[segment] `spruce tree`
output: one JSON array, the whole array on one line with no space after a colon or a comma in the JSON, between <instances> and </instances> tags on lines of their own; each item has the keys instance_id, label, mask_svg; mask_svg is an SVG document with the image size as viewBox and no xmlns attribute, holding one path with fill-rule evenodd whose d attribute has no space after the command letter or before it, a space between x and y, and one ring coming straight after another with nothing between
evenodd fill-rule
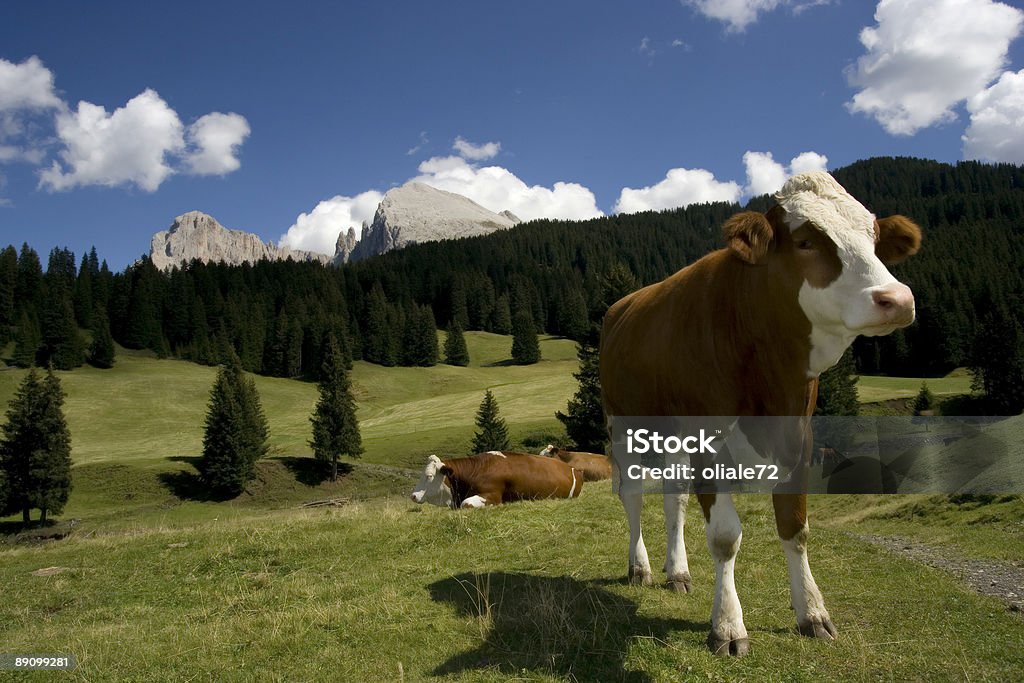
<instances>
[{"instance_id":1,"label":"spruce tree","mask_svg":"<svg viewBox=\"0 0 1024 683\"><path fill-rule=\"evenodd\" d=\"M471 446L474 453L479 453L494 450L506 450L509 446L508 432L506 424L499 414L498 404L491 391L487 389L477 412L476 421L477 430L474 435Z\"/></svg>"},{"instance_id":2,"label":"spruce tree","mask_svg":"<svg viewBox=\"0 0 1024 683\"><path fill-rule=\"evenodd\" d=\"M853 359L852 349L847 349L837 364L820 375L816 408L814 414L820 416L856 416L859 412L859 404L856 384L858 380Z\"/></svg>"},{"instance_id":3,"label":"spruce tree","mask_svg":"<svg viewBox=\"0 0 1024 683\"><path fill-rule=\"evenodd\" d=\"M93 318L94 330L93 341L89 351L88 362L95 367L102 369L108 369L112 367L115 361L115 344L109 328L109 323L104 309L100 308L95 311Z\"/></svg>"},{"instance_id":4,"label":"spruce tree","mask_svg":"<svg viewBox=\"0 0 1024 683\"><path fill-rule=\"evenodd\" d=\"M454 366L468 366L470 359L464 333L462 329L457 322L453 322L447 334L444 346L445 363Z\"/></svg>"},{"instance_id":5,"label":"spruce tree","mask_svg":"<svg viewBox=\"0 0 1024 683\"><path fill-rule=\"evenodd\" d=\"M45 522L48 513L58 514L62 512L71 490L71 458L70 434L63 412L64 394L59 381L51 369L42 380L35 369L31 369L23 380L10 404L0 443L0 467L5 473L7 492L6 513L21 511L24 523L30 522L30 509L40 509L40 521Z\"/></svg>"},{"instance_id":6,"label":"spruce tree","mask_svg":"<svg viewBox=\"0 0 1024 683\"><path fill-rule=\"evenodd\" d=\"M556 410L556 417L564 426L569 437L580 450L603 453L607 436L605 417L601 397L601 389L599 373L599 356L595 340L597 335L592 335L589 339L577 345L577 355L579 362L579 370L573 376L578 380L578 387L573 397L569 400L566 414Z\"/></svg>"},{"instance_id":7,"label":"spruce tree","mask_svg":"<svg viewBox=\"0 0 1024 683\"><path fill-rule=\"evenodd\" d=\"M356 416L356 407L344 358L334 338L331 334L326 346L318 387L319 398L311 418L313 439L308 442L316 458L331 464L331 481L336 481L339 456L357 457L363 453L360 430Z\"/></svg>"},{"instance_id":8,"label":"spruce tree","mask_svg":"<svg viewBox=\"0 0 1024 683\"><path fill-rule=\"evenodd\" d=\"M497 334L510 334L512 330L512 320L509 299L506 294L502 294L496 299L494 308L492 314L489 330Z\"/></svg>"},{"instance_id":9,"label":"spruce tree","mask_svg":"<svg viewBox=\"0 0 1024 683\"><path fill-rule=\"evenodd\" d=\"M915 399L913 404L914 414L920 416L926 411L933 411L937 402L934 395L928 387L926 382L922 382L921 388Z\"/></svg>"},{"instance_id":10,"label":"spruce tree","mask_svg":"<svg viewBox=\"0 0 1024 683\"><path fill-rule=\"evenodd\" d=\"M1001 306L994 306L983 318L974 339L972 369L974 378L972 389L984 391L986 398L995 414L1006 415L1018 415L1024 408L1024 328L1017 317Z\"/></svg>"},{"instance_id":11,"label":"spruce tree","mask_svg":"<svg viewBox=\"0 0 1024 683\"><path fill-rule=\"evenodd\" d=\"M204 483L212 494L219 497L230 497L241 493L247 483L255 477L255 462L266 454L269 432L254 381L244 375L239 357L231 352L227 363L220 368L212 390L206 420L202 456L198 467Z\"/></svg>"},{"instance_id":12,"label":"spruce tree","mask_svg":"<svg viewBox=\"0 0 1024 683\"><path fill-rule=\"evenodd\" d=\"M540 351L538 338L532 317L528 309L520 309L513 318L512 327L513 340L511 352L512 360L517 364L523 365L537 363L540 359Z\"/></svg>"},{"instance_id":13,"label":"spruce tree","mask_svg":"<svg viewBox=\"0 0 1024 683\"><path fill-rule=\"evenodd\" d=\"M20 315L18 327L15 336L15 345L12 363L18 367L26 368L36 364L36 357L41 341L41 335L38 324L33 316L27 311L23 310Z\"/></svg>"}]
</instances>

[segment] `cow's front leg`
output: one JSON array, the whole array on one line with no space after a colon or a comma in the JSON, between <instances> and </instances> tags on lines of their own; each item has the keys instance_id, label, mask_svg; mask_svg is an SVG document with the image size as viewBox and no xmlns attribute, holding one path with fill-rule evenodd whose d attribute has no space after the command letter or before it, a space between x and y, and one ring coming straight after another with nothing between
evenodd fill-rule
<instances>
[{"instance_id":1,"label":"cow's front leg","mask_svg":"<svg viewBox=\"0 0 1024 683\"><path fill-rule=\"evenodd\" d=\"M630 583L644 585L653 585L653 577L647 552L642 535L641 524L641 515L643 504L643 492L628 493L620 490L620 498L627 515L630 531L629 562L628 579Z\"/></svg>"},{"instance_id":2,"label":"cow's front leg","mask_svg":"<svg viewBox=\"0 0 1024 683\"><path fill-rule=\"evenodd\" d=\"M823 598L809 568L806 546L808 531L806 512L806 494L773 494L773 502L778 532L787 562L790 581L792 606L796 616L798 630L802 635L830 640L837 638L837 632L826 609Z\"/></svg>"},{"instance_id":3,"label":"cow's front leg","mask_svg":"<svg viewBox=\"0 0 1024 683\"><path fill-rule=\"evenodd\" d=\"M496 504L489 502L487 497L480 495L475 495L467 498L461 503L460 507L464 509L475 508L482 508L489 504Z\"/></svg>"},{"instance_id":4,"label":"cow's front leg","mask_svg":"<svg viewBox=\"0 0 1024 683\"><path fill-rule=\"evenodd\" d=\"M684 537L684 529L688 494L675 492L671 490L672 485L666 482L664 494L664 509L667 540L667 550L665 568L668 587L676 591L689 593L691 589L691 578L688 568L688 562Z\"/></svg>"},{"instance_id":5,"label":"cow's front leg","mask_svg":"<svg viewBox=\"0 0 1024 683\"><path fill-rule=\"evenodd\" d=\"M730 494L698 494L706 522L707 543L715 565L715 592L711 620L711 629L707 642L713 654L725 656L729 655L740 656L747 654L749 647L748 635L743 622L742 610L735 587L734 574L735 561L742 539L741 525Z\"/></svg>"}]
</instances>

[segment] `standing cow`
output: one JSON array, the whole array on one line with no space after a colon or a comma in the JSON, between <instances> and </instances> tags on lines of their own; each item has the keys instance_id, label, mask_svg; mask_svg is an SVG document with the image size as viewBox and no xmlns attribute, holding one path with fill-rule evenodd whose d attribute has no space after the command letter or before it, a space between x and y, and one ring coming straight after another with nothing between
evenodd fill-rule
<instances>
[{"instance_id":1,"label":"standing cow","mask_svg":"<svg viewBox=\"0 0 1024 683\"><path fill-rule=\"evenodd\" d=\"M795 176L774 196L778 204L764 214L749 211L736 214L723 225L726 248L713 252L662 281L625 296L610 308L603 323L600 354L600 375L607 416L809 416L815 408L819 374L836 363L857 335L883 336L914 322L914 294L891 275L884 264L895 264L917 252L922 237L916 224L901 215L878 220L827 173L820 172ZM715 592L708 645L715 654L743 655L748 649L747 633L734 583L734 563L743 533L730 494L697 494L705 518L707 542L716 567ZM787 560L793 606L800 634L831 640L837 635L807 561L806 495L776 491L773 498L777 528ZM683 537L686 494L665 495L667 550L665 569L670 586L688 592L690 579ZM629 580L649 585L653 578L641 531L642 495L619 490L630 526ZM797 444L795 456L809 462L811 438L805 433L790 434L787 442Z\"/></svg>"}]
</instances>

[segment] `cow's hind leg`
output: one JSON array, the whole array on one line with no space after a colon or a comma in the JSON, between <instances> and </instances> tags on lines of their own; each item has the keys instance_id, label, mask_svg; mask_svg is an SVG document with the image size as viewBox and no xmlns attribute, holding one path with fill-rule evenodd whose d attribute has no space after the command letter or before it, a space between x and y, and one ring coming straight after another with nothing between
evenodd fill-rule
<instances>
[{"instance_id":1,"label":"cow's hind leg","mask_svg":"<svg viewBox=\"0 0 1024 683\"><path fill-rule=\"evenodd\" d=\"M691 578L688 568L688 562L684 537L684 529L688 494L673 492L671 484L666 484L664 494L664 507L667 542L667 550L665 568L667 579L667 586L676 591L689 593L691 589Z\"/></svg>"},{"instance_id":2,"label":"cow's hind leg","mask_svg":"<svg viewBox=\"0 0 1024 683\"><path fill-rule=\"evenodd\" d=\"M806 494L773 494L773 502L778 532L787 562L790 581L792 606L796 615L798 630L802 635L830 640L836 639L837 632L826 609L823 598L811 573L807 556L806 545L808 534L806 511Z\"/></svg>"},{"instance_id":3,"label":"cow's hind leg","mask_svg":"<svg viewBox=\"0 0 1024 683\"><path fill-rule=\"evenodd\" d=\"M742 536L741 524L730 494L698 494L706 522L707 543L715 565L715 592L711 620L711 629L707 642L713 654L725 656L729 655L740 656L747 654L749 647L748 637L743 620L742 610L735 587L734 574L735 559L740 547Z\"/></svg>"}]
</instances>

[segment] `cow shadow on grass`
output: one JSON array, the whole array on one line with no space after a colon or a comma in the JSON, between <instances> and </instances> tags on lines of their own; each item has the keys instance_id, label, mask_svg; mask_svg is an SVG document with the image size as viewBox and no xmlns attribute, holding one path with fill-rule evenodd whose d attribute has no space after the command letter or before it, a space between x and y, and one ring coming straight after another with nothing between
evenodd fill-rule
<instances>
[{"instance_id":1,"label":"cow shadow on grass","mask_svg":"<svg viewBox=\"0 0 1024 683\"><path fill-rule=\"evenodd\" d=\"M568 577L554 577L508 572L494 572L487 574L464 573L428 586L433 601L452 604L461 616L478 619L484 641L477 648L454 656L431 672L437 676L470 671L497 670L506 675L521 675L525 671L580 680L620 680L642 682L651 680L647 673L626 669L630 643L639 637L665 641L673 632L684 631L706 632L709 625L680 619L658 618L638 615L638 603L594 583Z\"/></svg>"}]
</instances>

